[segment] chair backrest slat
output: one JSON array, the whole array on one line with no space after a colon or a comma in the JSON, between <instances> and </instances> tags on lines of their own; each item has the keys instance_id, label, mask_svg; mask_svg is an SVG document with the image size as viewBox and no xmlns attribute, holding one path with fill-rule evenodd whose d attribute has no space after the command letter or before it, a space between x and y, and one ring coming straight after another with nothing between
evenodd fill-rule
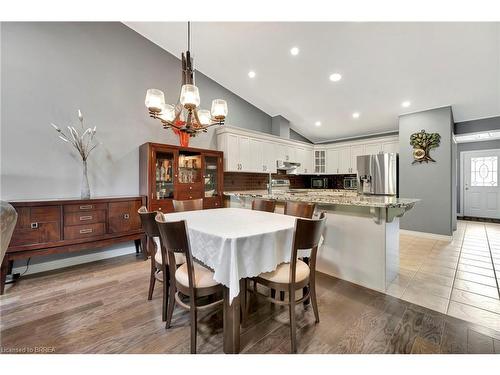
<instances>
[{"instance_id":1,"label":"chair backrest slat","mask_svg":"<svg viewBox=\"0 0 500 375\"><path fill-rule=\"evenodd\" d=\"M182 200L173 200L173 205L175 213L176 212L193 211L198 210L202 210L203 208L203 198L198 198L200 199Z\"/></svg>"},{"instance_id":2,"label":"chair backrest slat","mask_svg":"<svg viewBox=\"0 0 500 375\"><path fill-rule=\"evenodd\" d=\"M299 217L311 219L313 215L316 205L313 203L302 202L286 201L285 204L284 214L286 215Z\"/></svg>"},{"instance_id":3,"label":"chair backrest slat","mask_svg":"<svg viewBox=\"0 0 500 375\"><path fill-rule=\"evenodd\" d=\"M269 212L273 213L275 210L276 202L275 200L259 199L254 199L252 203L252 210L262 211Z\"/></svg>"}]
</instances>

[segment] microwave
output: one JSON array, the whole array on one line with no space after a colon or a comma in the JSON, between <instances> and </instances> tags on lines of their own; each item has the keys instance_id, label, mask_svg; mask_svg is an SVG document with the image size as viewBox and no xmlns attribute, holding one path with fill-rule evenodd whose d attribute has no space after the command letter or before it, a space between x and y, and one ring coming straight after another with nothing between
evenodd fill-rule
<instances>
[{"instance_id":1,"label":"microwave","mask_svg":"<svg viewBox=\"0 0 500 375\"><path fill-rule=\"evenodd\" d=\"M311 188L316 189L327 189L328 187L328 178L312 177L311 180Z\"/></svg>"},{"instance_id":2,"label":"microwave","mask_svg":"<svg viewBox=\"0 0 500 375\"><path fill-rule=\"evenodd\" d=\"M343 181L343 183L344 189L351 190L356 190L357 188L357 178L355 177L345 177Z\"/></svg>"}]
</instances>

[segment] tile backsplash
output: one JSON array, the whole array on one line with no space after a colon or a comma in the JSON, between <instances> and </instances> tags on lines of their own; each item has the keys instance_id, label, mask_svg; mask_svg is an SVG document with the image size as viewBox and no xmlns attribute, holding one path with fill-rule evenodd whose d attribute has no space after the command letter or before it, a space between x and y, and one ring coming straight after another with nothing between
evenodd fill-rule
<instances>
[{"instance_id":1,"label":"tile backsplash","mask_svg":"<svg viewBox=\"0 0 500 375\"><path fill-rule=\"evenodd\" d=\"M257 190L264 190L267 188L268 174L258 173L228 172L224 172L224 191ZM356 174L342 175L323 175L319 176L309 175L296 175L274 174L271 176L275 179L283 178L290 180L290 188L294 189L311 188L311 178L316 177L328 178L329 182L329 188L334 189L343 189L343 183L344 177L356 177Z\"/></svg>"}]
</instances>

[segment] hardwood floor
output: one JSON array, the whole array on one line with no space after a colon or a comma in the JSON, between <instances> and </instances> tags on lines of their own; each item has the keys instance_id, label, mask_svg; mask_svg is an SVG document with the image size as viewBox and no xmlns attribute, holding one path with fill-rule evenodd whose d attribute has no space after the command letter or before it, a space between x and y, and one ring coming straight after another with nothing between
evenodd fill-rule
<instances>
[{"instance_id":1,"label":"hardwood floor","mask_svg":"<svg viewBox=\"0 0 500 375\"><path fill-rule=\"evenodd\" d=\"M176 309L170 330L165 330L161 317L161 288L156 286L152 301L147 301L149 263L132 255L128 255L23 278L20 282L8 286L5 294L0 299L1 352L29 351L36 347L57 353L189 353L189 315L181 309ZM500 353L500 332L460 320L396 298L320 274L317 278L317 287L320 323L315 324L311 307L297 306L298 353ZM264 302L261 298L252 297L249 319L241 333L242 353L290 353L290 342L287 309ZM198 351L202 353L222 353L222 311L199 316Z\"/></svg>"}]
</instances>

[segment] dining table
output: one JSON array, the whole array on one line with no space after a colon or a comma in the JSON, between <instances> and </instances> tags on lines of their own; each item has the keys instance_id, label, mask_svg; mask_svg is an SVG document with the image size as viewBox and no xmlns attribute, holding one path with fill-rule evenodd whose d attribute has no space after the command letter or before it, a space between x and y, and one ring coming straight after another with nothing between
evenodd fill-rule
<instances>
[{"instance_id":1,"label":"dining table","mask_svg":"<svg viewBox=\"0 0 500 375\"><path fill-rule=\"evenodd\" d=\"M171 213L163 214L167 221L186 220L191 253L195 259L214 271L214 280L223 285L223 353L240 353L240 308L245 309L246 298L243 298L246 286L245 279L257 276L261 273L275 270L279 264L290 260L296 218L292 216L240 208L219 208L202 210Z\"/></svg>"}]
</instances>

